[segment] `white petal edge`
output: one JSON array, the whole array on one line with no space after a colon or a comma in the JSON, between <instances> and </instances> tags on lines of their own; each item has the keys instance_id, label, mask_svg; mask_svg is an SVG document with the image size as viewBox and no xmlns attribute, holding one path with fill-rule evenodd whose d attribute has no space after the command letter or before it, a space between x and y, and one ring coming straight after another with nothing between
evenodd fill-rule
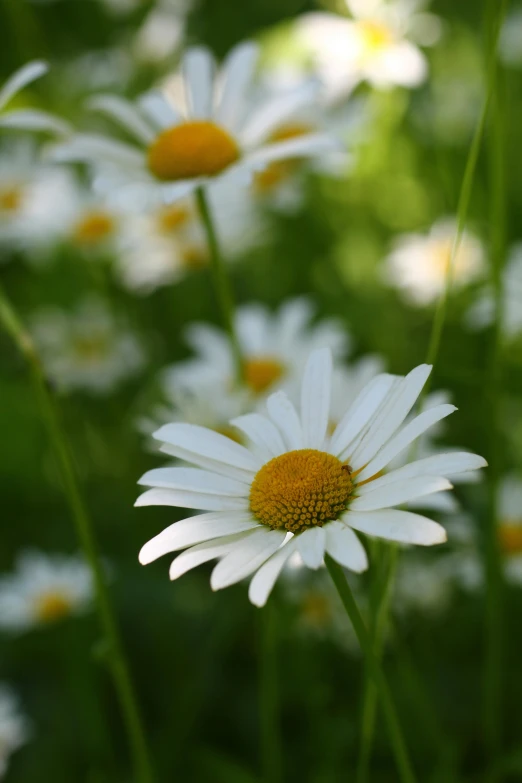
<instances>
[{"instance_id":1,"label":"white petal edge","mask_svg":"<svg viewBox=\"0 0 522 783\"><path fill-rule=\"evenodd\" d=\"M324 527L315 527L307 530L297 536L297 548L306 566L311 569L316 570L323 564L326 541L325 531Z\"/></svg>"},{"instance_id":2,"label":"white petal edge","mask_svg":"<svg viewBox=\"0 0 522 783\"><path fill-rule=\"evenodd\" d=\"M241 119L241 111L247 100L247 92L252 80L259 54L259 48L255 43L248 41L235 47L226 58L222 70L222 91L216 111L216 119L229 130L235 131Z\"/></svg>"},{"instance_id":3,"label":"white petal edge","mask_svg":"<svg viewBox=\"0 0 522 783\"><path fill-rule=\"evenodd\" d=\"M263 415L254 413L241 416L231 420L230 423L239 429L253 442L260 452L264 460L269 460L281 454L286 451L285 445L278 429L272 422Z\"/></svg>"},{"instance_id":4,"label":"white petal edge","mask_svg":"<svg viewBox=\"0 0 522 783\"><path fill-rule=\"evenodd\" d=\"M246 511L248 507L248 500L244 498L226 496L207 493L155 488L146 491L135 500L135 507L156 506L169 506L199 510L220 511L233 510Z\"/></svg>"},{"instance_id":5,"label":"white petal edge","mask_svg":"<svg viewBox=\"0 0 522 783\"><path fill-rule=\"evenodd\" d=\"M32 109L21 109L7 112L0 115L0 127L21 130L48 132L66 136L72 133L72 126L62 119L46 112Z\"/></svg>"},{"instance_id":6,"label":"white petal edge","mask_svg":"<svg viewBox=\"0 0 522 783\"><path fill-rule=\"evenodd\" d=\"M354 511L372 511L396 506L417 498L437 492L451 489L452 485L448 480L442 477L421 476L419 477L409 478L390 483L373 488L371 482L360 489L366 491L357 497L350 503L349 510Z\"/></svg>"},{"instance_id":7,"label":"white petal edge","mask_svg":"<svg viewBox=\"0 0 522 783\"><path fill-rule=\"evenodd\" d=\"M173 446L177 446L204 457L245 470L257 471L260 466L259 460L247 449L221 434L201 426L184 423L172 423L163 426L153 434L154 438Z\"/></svg>"},{"instance_id":8,"label":"white petal edge","mask_svg":"<svg viewBox=\"0 0 522 783\"><path fill-rule=\"evenodd\" d=\"M460 474L480 469L487 466L486 460L478 455L466 452L446 452L417 460L395 470L391 471L360 488L359 493L367 492L366 487L383 486L399 480L423 476L442 476L452 478Z\"/></svg>"},{"instance_id":9,"label":"white petal edge","mask_svg":"<svg viewBox=\"0 0 522 783\"><path fill-rule=\"evenodd\" d=\"M24 65L9 77L0 90L0 110L18 93L29 84L42 76L49 70L49 66L45 61L35 60Z\"/></svg>"},{"instance_id":10,"label":"white petal edge","mask_svg":"<svg viewBox=\"0 0 522 783\"><path fill-rule=\"evenodd\" d=\"M195 492L207 493L237 497L247 497L250 489L249 485L227 477L197 468L175 467L167 467L150 470L139 479L138 484L145 486Z\"/></svg>"},{"instance_id":11,"label":"white petal edge","mask_svg":"<svg viewBox=\"0 0 522 783\"><path fill-rule=\"evenodd\" d=\"M264 606L281 572L291 555L296 551L297 545L296 537L294 537L282 545L258 570L252 579L249 588L249 599L251 603L258 607Z\"/></svg>"},{"instance_id":12,"label":"white petal edge","mask_svg":"<svg viewBox=\"0 0 522 783\"><path fill-rule=\"evenodd\" d=\"M326 543L326 552L338 563L356 573L361 573L368 569L368 560L366 552L362 544L352 530L340 521L334 521L325 525Z\"/></svg>"},{"instance_id":13,"label":"white petal edge","mask_svg":"<svg viewBox=\"0 0 522 783\"><path fill-rule=\"evenodd\" d=\"M329 421L331 386L332 364L332 357L329 349L325 348L313 352L308 359L303 376L301 391L301 421L305 448L323 449Z\"/></svg>"},{"instance_id":14,"label":"white petal edge","mask_svg":"<svg viewBox=\"0 0 522 783\"><path fill-rule=\"evenodd\" d=\"M269 396L266 403L267 409L269 416L279 429L289 450L294 450L303 448L303 434L300 420L294 406L288 397L285 392L279 391Z\"/></svg>"},{"instance_id":15,"label":"white petal edge","mask_svg":"<svg viewBox=\"0 0 522 783\"><path fill-rule=\"evenodd\" d=\"M207 47L191 47L186 53L182 62L187 103L190 116L195 119L206 119L210 117L212 112L213 86L215 65L213 57Z\"/></svg>"},{"instance_id":16,"label":"white petal edge","mask_svg":"<svg viewBox=\"0 0 522 783\"><path fill-rule=\"evenodd\" d=\"M132 103L116 95L105 94L92 97L87 103L88 108L101 113L115 121L142 143L148 145L153 141L156 135L154 131L141 115L139 109Z\"/></svg>"},{"instance_id":17,"label":"white petal edge","mask_svg":"<svg viewBox=\"0 0 522 783\"><path fill-rule=\"evenodd\" d=\"M253 532L246 538L235 546L217 565L214 569L211 576L211 588L216 591L236 583L249 576L263 564L282 544L286 536L284 532L273 530L264 527Z\"/></svg>"},{"instance_id":18,"label":"white petal edge","mask_svg":"<svg viewBox=\"0 0 522 783\"><path fill-rule=\"evenodd\" d=\"M245 538L251 535L250 530L245 533L240 533L203 543L190 548L181 553L171 564L169 571L170 580L174 580L196 567L204 563L226 554Z\"/></svg>"},{"instance_id":19,"label":"white petal edge","mask_svg":"<svg viewBox=\"0 0 522 783\"><path fill-rule=\"evenodd\" d=\"M370 536L405 544L412 544L428 546L444 543L447 539L446 531L441 525L421 515L401 510L390 509L367 512L354 512L346 511L341 520L350 527Z\"/></svg>"},{"instance_id":20,"label":"white petal edge","mask_svg":"<svg viewBox=\"0 0 522 783\"><path fill-rule=\"evenodd\" d=\"M258 526L249 512L232 512L217 512L192 516L174 523L143 545L139 554L139 562L143 565L147 565L165 554L196 545L211 540L251 530Z\"/></svg>"}]
</instances>

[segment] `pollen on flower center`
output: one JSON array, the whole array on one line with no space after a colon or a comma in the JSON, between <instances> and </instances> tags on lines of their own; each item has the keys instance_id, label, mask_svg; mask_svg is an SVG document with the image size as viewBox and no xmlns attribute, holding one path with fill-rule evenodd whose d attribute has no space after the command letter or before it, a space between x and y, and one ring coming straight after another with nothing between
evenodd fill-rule
<instances>
[{"instance_id":1,"label":"pollen on flower center","mask_svg":"<svg viewBox=\"0 0 522 783\"><path fill-rule=\"evenodd\" d=\"M36 603L35 612L37 619L41 622L52 622L68 615L71 610L71 602L69 598L63 594L58 592L51 592L44 595L40 596Z\"/></svg>"},{"instance_id":2,"label":"pollen on flower center","mask_svg":"<svg viewBox=\"0 0 522 783\"><path fill-rule=\"evenodd\" d=\"M190 217L190 214L188 208L177 205L174 205L162 208L157 217L157 224L160 232L168 234L174 233L187 223Z\"/></svg>"},{"instance_id":3,"label":"pollen on flower center","mask_svg":"<svg viewBox=\"0 0 522 783\"><path fill-rule=\"evenodd\" d=\"M112 234L115 228L115 221L110 215L100 210L93 210L88 212L79 220L74 229L73 234L73 238L78 244L87 245L95 244L105 239Z\"/></svg>"},{"instance_id":4,"label":"pollen on flower center","mask_svg":"<svg viewBox=\"0 0 522 783\"><path fill-rule=\"evenodd\" d=\"M0 210L8 212L15 212L21 207L23 195L20 188L16 186L12 186L0 190Z\"/></svg>"},{"instance_id":5,"label":"pollen on flower center","mask_svg":"<svg viewBox=\"0 0 522 783\"><path fill-rule=\"evenodd\" d=\"M151 172L160 180L171 181L217 175L239 159L240 151L236 142L227 131L210 121L200 120L187 122L163 131L150 146L148 152L148 165Z\"/></svg>"},{"instance_id":6,"label":"pollen on flower center","mask_svg":"<svg viewBox=\"0 0 522 783\"><path fill-rule=\"evenodd\" d=\"M274 529L283 529L296 533L315 526L322 526L329 521L335 520L345 510L353 488L350 467L332 455L313 449L302 449L285 453L272 459L259 470L253 481L250 492L250 509L258 521Z\"/></svg>"},{"instance_id":7,"label":"pollen on flower center","mask_svg":"<svg viewBox=\"0 0 522 783\"><path fill-rule=\"evenodd\" d=\"M256 393L262 393L269 389L273 384L284 376L285 372L285 367L280 361L269 356L259 356L247 359L244 363L244 379L247 386Z\"/></svg>"},{"instance_id":8,"label":"pollen on flower center","mask_svg":"<svg viewBox=\"0 0 522 783\"><path fill-rule=\"evenodd\" d=\"M522 554L522 526L512 522L505 522L500 525L498 531L500 547L504 554L509 555Z\"/></svg>"}]
</instances>

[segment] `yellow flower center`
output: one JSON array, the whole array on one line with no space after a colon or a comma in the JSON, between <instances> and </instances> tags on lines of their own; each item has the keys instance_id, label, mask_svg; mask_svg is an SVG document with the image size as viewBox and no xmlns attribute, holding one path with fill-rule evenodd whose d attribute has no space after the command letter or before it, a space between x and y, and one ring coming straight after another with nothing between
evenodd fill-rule
<instances>
[{"instance_id":1,"label":"yellow flower center","mask_svg":"<svg viewBox=\"0 0 522 783\"><path fill-rule=\"evenodd\" d=\"M318 629L322 629L330 623L332 619L332 610L331 603L326 595L318 593L311 592L305 596L302 602L301 609L302 618L306 624Z\"/></svg>"},{"instance_id":2,"label":"yellow flower center","mask_svg":"<svg viewBox=\"0 0 522 783\"><path fill-rule=\"evenodd\" d=\"M500 525L498 532L500 547L504 554L509 555L522 554L522 525L507 521Z\"/></svg>"},{"instance_id":3,"label":"yellow flower center","mask_svg":"<svg viewBox=\"0 0 522 783\"><path fill-rule=\"evenodd\" d=\"M14 185L0 190L0 210L8 212L16 212L21 207L23 196L22 189Z\"/></svg>"},{"instance_id":4,"label":"yellow flower center","mask_svg":"<svg viewBox=\"0 0 522 783\"><path fill-rule=\"evenodd\" d=\"M72 605L70 598L57 591L55 592L50 592L39 597L36 603L35 610L36 617L39 621L44 623L56 621L70 614Z\"/></svg>"},{"instance_id":5,"label":"yellow flower center","mask_svg":"<svg viewBox=\"0 0 522 783\"><path fill-rule=\"evenodd\" d=\"M247 386L257 394L263 393L284 376L285 372L285 366L278 360L268 356L260 356L247 359L244 363L244 379Z\"/></svg>"},{"instance_id":6,"label":"yellow flower center","mask_svg":"<svg viewBox=\"0 0 522 783\"><path fill-rule=\"evenodd\" d=\"M99 336L91 337L85 337L77 337L74 341L74 348L76 353L79 358L88 361L96 360L103 356L107 351L108 346L107 339L104 337Z\"/></svg>"},{"instance_id":7,"label":"yellow flower center","mask_svg":"<svg viewBox=\"0 0 522 783\"><path fill-rule=\"evenodd\" d=\"M346 509L353 488L350 467L342 463L333 455L313 449L302 449L285 453L272 459L260 469L253 480L250 492L250 509L258 521L274 529L278 528L297 533L315 526L323 526L326 522L334 520Z\"/></svg>"},{"instance_id":8,"label":"yellow flower center","mask_svg":"<svg viewBox=\"0 0 522 783\"><path fill-rule=\"evenodd\" d=\"M176 205L165 207L160 210L157 217L159 231L167 234L174 233L188 222L190 215L189 209L187 207Z\"/></svg>"},{"instance_id":9,"label":"yellow flower center","mask_svg":"<svg viewBox=\"0 0 522 783\"><path fill-rule=\"evenodd\" d=\"M237 161L240 156L240 150L236 142L227 131L212 122L204 120L197 120L184 123L162 132L150 146L148 152L148 166L154 176L163 181L172 181L217 175Z\"/></svg>"},{"instance_id":10,"label":"yellow flower center","mask_svg":"<svg viewBox=\"0 0 522 783\"><path fill-rule=\"evenodd\" d=\"M115 231L115 222L112 216L100 210L93 210L85 213L75 226L73 230L73 238L75 242L81 245L94 245L108 238Z\"/></svg>"},{"instance_id":11,"label":"yellow flower center","mask_svg":"<svg viewBox=\"0 0 522 783\"><path fill-rule=\"evenodd\" d=\"M452 242L442 240L437 244L436 244L433 250L433 264L436 271L440 276L445 277L448 271L451 262L452 246ZM455 270L456 264L454 264L453 272Z\"/></svg>"},{"instance_id":12,"label":"yellow flower center","mask_svg":"<svg viewBox=\"0 0 522 783\"><path fill-rule=\"evenodd\" d=\"M280 184L288 179L294 174L300 163L300 159L294 158L293 159L276 161L270 164L264 169L255 174L253 184L254 190L260 195L265 195L276 189ZM303 123L289 123L279 128L269 136L269 141L275 143L302 136L314 132L313 126Z\"/></svg>"},{"instance_id":13,"label":"yellow flower center","mask_svg":"<svg viewBox=\"0 0 522 783\"><path fill-rule=\"evenodd\" d=\"M393 43L393 35L390 29L383 23L379 21L369 20L363 20L357 23L361 38L364 54L367 56L375 55Z\"/></svg>"}]
</instances>

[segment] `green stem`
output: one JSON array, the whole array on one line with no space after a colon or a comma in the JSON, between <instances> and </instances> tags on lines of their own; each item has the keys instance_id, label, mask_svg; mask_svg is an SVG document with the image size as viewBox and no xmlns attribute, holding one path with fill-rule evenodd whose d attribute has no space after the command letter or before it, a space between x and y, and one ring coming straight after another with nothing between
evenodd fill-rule
<instances>
[{"instance_id":1,"label":"green stem","mask_svg":"<svg viewBox=\"0 0 522 783\"><path fill-rule=\"evenodd\" d=\"M273 606L270 602L260 612L260 680L259 687L261 746L263 773L263 780L267 783L279 783L283 780L282 767L282 754L280 738L278 684L277 659L277 616Z\"/></svg>"},{"instance_id":2,"label":"green stem","mask_svg":"<svg viewBox=\"0 0 522 783\"><path fill-rule=\"evenodd\" d=\"M243 366L240 346L235 326L234 309L234 301L228 276L226 272L224 261L221 253L209 203L203 187L199 187L196 191L196 198L201 218L205 229L210 255L211 266L213 274L216 293L218 298L224 325L229 337L235 366L236 375L239 380L243 377Z\"/></svg>"},{"instance_id":3,"label":"green stem","mask_svg":"<svg viewBox=\"0 0 522 783\"><path fill-rule=\"evenodd\" d=\"M80 491L70 446L54 400L48 388L42 368L31 337L23 326L0 286L0 321L24 357L29 368L36 394L60 471L64 490L84 555L92 572L98 613L105 638L105 653L109 662L127 729L137 782L152 783L153 775L141 720L108 591L103 567L97 548L93 527Z\"/></svg>"},{"instance_id":4,"label":"green stem","mask_svg":"<svg viewBox=\"0 0 522 783\"><path fill-rule=\"evenodd\" d=\"M490 228L491 284L493 288L496 314L486 384L490 412L489 416L491 437L489 457L490 493L484 528L483 553L486 579L485 634L485 652L483 688L483 725L490 765L493 770L501 753L502 715L503 613L503 573L497 533L498 490L502 467L502 458L499 440L501 408L502 378L502 334L504 300L502 277L506 245L506 210L505 199L506 177L506 164L504 153L505 112L507 105L504 94L505 85L498 77L499 65L496 63L497 79L497 88L493 97L489 141L489 158ZM492 772L490 780L497 780L498 776Z\"/></svg>"},{"instance_id":5,"label":"green stem","mask_svg":"<svg viewBox=\"0 0 522 783\"><path fill-rule=\"evenodd\" d=\"M366 664L378 691L400 779L404 783L415 783L415 777L396 712L391 692L381 666L380 660L375 653L373 642L368 633L342 568L333 559L326 555L325 560L326 566L342 601L347 614L352 624L365 658Z\"/></svg>"}]
</instances>

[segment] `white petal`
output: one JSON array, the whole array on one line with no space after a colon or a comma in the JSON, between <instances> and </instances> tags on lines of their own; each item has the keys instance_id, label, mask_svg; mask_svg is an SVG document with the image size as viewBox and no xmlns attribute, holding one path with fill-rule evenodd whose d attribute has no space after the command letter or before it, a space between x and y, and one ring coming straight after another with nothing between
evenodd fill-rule
<instances>
[{"instance_id":1,"label":"white petal","mask_svg":"<svg viewBox=\"0 0 522 783\"><path fill-rule=\"evenodd\" d=\"M396 506L421 496L453 488L447 479L440 477L421 476L397 481L380 486L378 479L363 486L358 489L358 496L350 504L349 511L369 511Z\"/></svg>"},{"instance_id":2,"label":"white petal","mask_svg":"<svg viewBox=\"0 0 522 783\"><path fill-rule=\"evenodd\" d=\"M8 78L0 91L0 110L19 92L26 86L47 72L49 67L44 61L33 61L24 65Z\"/></svg>"},{"instance_id":3,"label":"white petal","mask_svg":"<svg viewBox=\"0 0 522 783\"><path fill-rule=\"evenodd\" d=\"M259 53L259 47L251 42L246 42L234 47L226 59L223 68L223 87L221 97L216 112L216 120L230 130L235 131L241 119L241 112L247 102L248 95Z\"/></svg>"},{"instance_id":4,"label":"white petal","mask_svg":"<svg viewBox=\"0 0 522 783\"><path fill-rule=\"evenodd\" d=\"M259 414L248 414L233 419L230 423L240 429L258 448L261 453L262 458L266 461L285 452L286 449L280 433L276 426L266 417Z\"/></svg>"},{"instance_id":5,"label":"white petal","mask_svg":"<svg viewBox=\"0 0 522 783\"><path fill-rule=\"evenodd\" d=\"M385 474L377 479L370 485L364 486L383 486L398 480L423 476L437 476L452 477L456 474L479 469L488 465L485 459L477 455L466 452L446 452L418 460Z\"/></svg>"},{"instance_id":6,"label":"white petal","mask_svg":"<svg viewBox=\"0 0 522 783\"><path fill-rule=\"evenodd\" d=\"M390 391L394 382L398 379L394 376L389 374L381 374L374 378L363 388L337 426L332 436L330 447L330 452L339 457L347 450L354 439L368 423Z\"/></svg>"},{"instance_id":7,"label":"white petal","mask_svg":"<svg viewBox=\"0 0 522 783\"><path fill-rule=\"evenodd\" d=\"M269 137L271 133L287 121L300 109L308 105L312 105L317 96L319 85L317 81L310 81L296 89L275 97L261 106L259 110L253 113L241 134L241 139L244 146L249 147L257 146Z\"/></svg>"},{"instance_id":8,"label":"white petal","mask_svg":"<svg viewBox=\"0 0 522 783\"><path fill-rule=\"evenodd\" d=\"M248 484L207 471L196 468L174 467L152 469L141 477L138 483L144 486L181 490L231 496L244 497L248 496L250 488Z\"/></svg>"},{"instance_id":9,"label":"white petal","mask_svg":"<svg viewBox=\"0 0 522 783\"><path fill-rule=\"evenodd\" d=\"M329 555L341 565L357 573L365 571L368 567L368 559L364 548L354 532L340 521L334 521L325 525L326 541L326 550Z\"/></svg>"},{"instance_id":10,"label":"white petal","mask_svg":"<svg viewBox=\"0 0 522 783\"><path fill-rule=\"evenodd\" d=\"M169 570L169 575L171 580L175 580L190 570L206 562L226 554L234 548L242 539L251 535L250 530L245 533L239 533L197 545L181 553L172 563Z\"/></svg>"},{"instance_id":11,"label":"white petal","mask_svg":"<svg viewBox=\"0 0 522 783\"><path fill-rule=\"evenodd\" d=\"M362 481L370 478L381 470L412 442L436 422L449 415L457 409L454 405L446 404L425 411L416 417L393 437L362 470L358 476L358 481Z\"/></svg>"},{"instance_id":12,"label":"white petal","mask_svg":"<svg viewBox=\"0 0 522 783\"><path fill-rule=\"evenodd\" d=\"M460 507L452 492L444 491L421 497L407 503L407 508L411 510L417 509L449 513L456 513Z\"/></svg>"},{"instance_id":13,"label":"white petal","mask_svg":"<svg viewBox=\"0 0 522 783\"><path fill-rule=\"evenodd\" d=\"M307 362L302 382L301 393L301 418L303 433L304 448L323 449L329 420L331 385L332 363L331 353L328 347L312 352Z\"/></svg>"},{"instance_id":14,"label":"white petal","mask_svg":"<svg viewBox=\"0 0 522 783\"><path fill-rule=\"evenodd\" d=\"M213 590L219 590L236 583L247 577L260 567L281 545L286 537L285 533L264 527L251 533L233 548L218 564L214 569L211 576L211 586Z\"/></svg>"},{"instance_id":15,"label":"white petal","mask_svg":"<svg viewBox=\"0 0 522 783\"><path fill-rule=\"evenodd\" d=\"M324 527L313 527L296 536L297 540L297 548L306 566L311 569L317 570L323 564L326 540L325 531Z\"/></svg>"},{"instance_id":16,"label":"white petal","mask_svg":"<svg viewBox=\"0 0 522 783\"><path fill-rule=\"evenodd\" d=\"M69 140L53 145L49 151L49 158L56 162L85 162L98 164L108 162L124 166L142 167L144 163L143 153L133 146L101 136L94 134L76 134Z\"/></svg>"},{"instance_id":17,"label":"white petal","mask_svg":"<svg viewBox=\"0 0 522 783\"><path fill-rule=\"evenodd\" d=\"M143 118L135 105L121 97L107 94L108 95L98 95L90 99L87 104L88 108L98 111L114 120L118 123L125 129L133 134L138 140L146 145L150 144L154 139L156 134L149 125Z\"/></svg>"},{"instance_id":18,"label":"white petal","mask_svg":"<svg viewBox=\"0 0 522 783\"><path fill-rule=\"evenodd\" d=\"M405 511L393 509L365 512L352 512L348 510L341 519L351 527L359 531L375 537L407 544L415 544L427 546L443 543L447 540L446 532L442 526L423 516Z\"/></svg>"},{"instance_id":19,"label":"white petal","mask_svg":"<svg viewBox=\"0 0 522 783\"><path fill-rule=\"evenodd\" d=\"M370 427L366 436L350 458L350 465L356 470L362 467L371 460L401 425L415 403L431 371L431 366L423 364L419 366L410 372L400 383L380 409Z\"/></svg>"},{"instance_id":20,"label":"white petal","mask_svg":"<svg viewBox=\"0 0 522 783\"><path fill-rule=\"evenodd\" d=\"M244 470L257 472L260 466L259 460L248 450L225 436L204 427L185 423L172 423L162 427L153 434L154 438L175 447L179 447L195 454Z\"/></svg>"},{"instance_id":21,"label":"white petal","mask_svg":"<svg viewBox=\"0 0 522 783\"><path fill-rule=\"evenodd\" d=\"M246 155L244 159L244 164L252 168L261 169L271 163L277 161L295 158L312 157L333 152L339 149L340 143L325 133L313 133L279 142L267 144Z\"/></svg>"},{"instance_id":22,"label":"white petal","mask_svg":"<svg viewBox=\"0 0 522 783\"><path fill-rule=\"evenodd\" d=\"M304 444L301 423L295 408L285 392L279 391L269 396L266 403L268 413L272 421L277 425L283 436L288 450L293 450L302 449Z\"/></svg>"},{"instance_id":23,"label":"white petal","mask_svg":"<svg viewBox=\"0 0 522 783\"><path fill-rule=\"evenodd\" d=\"M142 95L138 98L138 104L143 111L150 119L158 129L163 130L170 128L178 124L182 121L182 117L166 99L160 92L149 92Z\"/></svg>"},{"instance_id":24,"label":"white petal","mask_svg":"<svg viewBox=\"0 0 522 783\"><path fill-rule=\"evenodd\" d=\"M296 549L297 543L295 535L291 540L286 543L269 558L259 569L252 579L249 589L249 600L256 606L260 607L264 606L277 579L288 559Z\"/></svg>"},{"instance_id":25,"label":"white petal","mask_svg":"<svg viewBox=\"0 0 522 783\"><path fill-rule=\"evenodd\" d=\"M212 511L225 510L248 510L248 501L244 498L233 497L206 493L154 488L147 491L138 497L135 503L135 507L152 506L161 505Z\"/></svg>"},{"instance_id":26,"label":"white petal","mask_svg":"<svg viewBox=\"0 0 522 783\"><path fill-rule=\"evenodd\" d=\"M218 461L203 457L188 450L174 446L164 445L160 447L160 452L179 459L218 474L235 479L244 483L250 482L254 475L253 471L242 470Z\"/></svg>"},{"instance_id":27,"label":"white petal","mask_svg":"<svg viewBox=\"0 0 522 783\"><path fill-rule=\"evenodd\" d=\"M207 541L253 529L258 526L249 513L228 511L203 514L187 518L174 523L144 545L139 554L139 560L141 564L145 565L168 553Z\"/></svg>"},{"instance_id":28,"label":"white petal","mask_svg":"<svg viewBox=\"0 0 522 783\"><path fill-rule=\"evenodd\" d=\"M183 59L182 67L184 73L186 98L190 116L196 119L206 119L212 114L213 82L214 76L214 60L209 50L203 47L193 47L188 50Z\"/></svg>"},{"instance_id":29,"label":"white petal","mask_svg":"<svg viewBox=\"0 0 522 783\"><path fill-rule=\"evenodd\" d=\"M43 111L31 109L23 109L6 112L0 115L0 127L20 130L39 131L49 132L61 135L67 135L72 132L72 128L67 122L60 118Z\"/></svg>"}]
</instances>

